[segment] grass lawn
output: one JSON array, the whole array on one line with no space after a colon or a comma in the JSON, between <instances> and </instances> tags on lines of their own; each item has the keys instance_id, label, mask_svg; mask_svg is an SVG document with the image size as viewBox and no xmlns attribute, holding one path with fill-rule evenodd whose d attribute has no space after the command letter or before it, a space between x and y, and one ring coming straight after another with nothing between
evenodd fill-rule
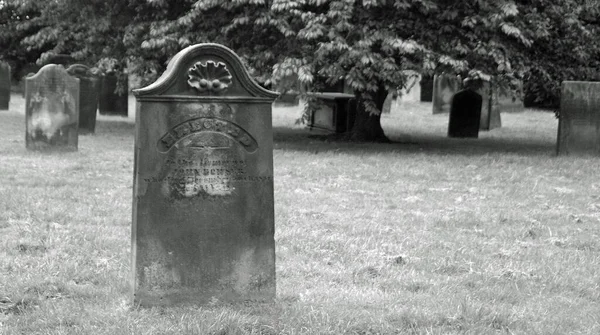
<instances>
[{"instance_id":1,"label":"grass lawn","mask_svg":"<svg viewBox=\"0 0 600 335\"><path fill-rule=\"evenodd\" d=\"M277 267L277 298L273 303L142 309L133 308L128 300L129 287L134 118L99 117L96 136L79 136L79 152L51 154L25 151L23 98L13 94L10 111L0 112L0 334L213 334L600 334L600 158L555 157L557 121L552 113L531 110L503 115L503 128L481 133L479 140L446 138L447 115L431 115L430 103L401 103L381 119L384 129L395 144L356 144L329 142L293 123L300 113L296 107L274 109L274 155Z\"/></svg>"}]
</instances>

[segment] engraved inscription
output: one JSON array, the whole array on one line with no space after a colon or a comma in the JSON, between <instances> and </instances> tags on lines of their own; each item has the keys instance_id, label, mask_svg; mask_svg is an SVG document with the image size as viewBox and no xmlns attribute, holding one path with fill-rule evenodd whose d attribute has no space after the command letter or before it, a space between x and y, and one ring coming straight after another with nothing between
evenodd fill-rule
<instances>
[{"instance_id":1,"label":"engraved inscription","mask_svg":"<svg viewBox=\"0 0 600 335\"><path fill-rule=\"evenodd\" d=\"M167 195L177 198L186 198L201 197L207 200L214 201L232 194L239 183L251 183L272 182L272 176L253 176L248 174L246 161L239 159L226 159L218 160L204 159L195 161L187 158L180 158L178 159L169 159L166 163L169 173L163 177L157 177L145 178L144 181L148 183L160 183L163 191Z\"/></svg>"},{"instance_id":2,"label":"engraved inscription","mask_svg":"<svg viewBox=\"0 0 600 335\"><path fill-rule=\"evenodd\" d=\"M246 131L236 124L226 120L213 117L201 117L186 121L174 127L169 131L158 141L157 148L159 152L165 153L175 146L179 148L187 147L206 148L224 148L229 147L228 143L221 139L215 138L215 136L225 136L234 140L243 146L247 152L251 153L257 150L258 145L255 139Z\"/></svg>"}]
</instances>

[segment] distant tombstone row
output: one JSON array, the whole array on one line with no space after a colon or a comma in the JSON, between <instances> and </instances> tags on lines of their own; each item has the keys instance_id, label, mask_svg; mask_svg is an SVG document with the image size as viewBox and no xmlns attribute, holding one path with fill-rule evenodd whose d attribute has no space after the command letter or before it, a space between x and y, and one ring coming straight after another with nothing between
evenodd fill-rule
<instances>
[{"instance_id":1,"label":"distant tombstone row","mask_svg":"<svg viewBox=\"0 0 600 335\"><path fill-rule=\"evenodd\" d=\"M557 142L556 155L600 155L600 82L566 81L562 84Z\"/></svg>"},{"instance_id":2,"label":"distant tombstone row","mask_svg":"<svg viewBox=\"0 0 600 335\"><path fill-rule=\"evenodd\" d=\"M37 73L25 79L26 137L26 148L32 150L60 150L73 151L77 150L78 142L79 107L79 79L70 76L61 65L50 64L45 66Z\"/></svg>"},{"instance_id":3,"label":"distant tombstone row","mask_svg":"<svg viewBox=\"0 0 600 335\"><path fill-rule=\"evenodd\" d=\"M10 97L11 83L11 69L9 64L5 62L0 62L0 110L8 110L9 108Z\"/></svg>"}]
</instances>

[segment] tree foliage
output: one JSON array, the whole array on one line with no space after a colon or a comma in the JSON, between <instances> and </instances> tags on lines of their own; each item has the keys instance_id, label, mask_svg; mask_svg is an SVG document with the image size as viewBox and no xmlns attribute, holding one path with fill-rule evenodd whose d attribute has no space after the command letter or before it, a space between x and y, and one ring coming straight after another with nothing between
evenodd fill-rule
<instances>
[{"instance_id":1,"label":"tree foliage","mask_svg":"<svg viewBox=\"0 0 600 335\"><path fill-rule=\"evenodd\" d=\"M196 43L213 42L224 44L239 53L252 73L262 85L284 90L298 81L305 90L317 91L343 82L355 92L367 119L375 118L374 128L361 130L364 139L375 140L384 138L378 119L386 92L404 87L407 82L406 69L428 74L446 72L473 78L492 79L499 88L516 90L520 79L525 79L538 98L557 102L560 82L566 79L597 79L600 44L596 38L600 20L598 2L586 0L266 0L55 0L42 3L36 0L4 0L0 12L0 57L22 63L33 58L40 60L54 53L68 53L76 58L95 63L112 59L151 82L163 71L170 57L183 48Z\"/></svg>"}]
</instances>

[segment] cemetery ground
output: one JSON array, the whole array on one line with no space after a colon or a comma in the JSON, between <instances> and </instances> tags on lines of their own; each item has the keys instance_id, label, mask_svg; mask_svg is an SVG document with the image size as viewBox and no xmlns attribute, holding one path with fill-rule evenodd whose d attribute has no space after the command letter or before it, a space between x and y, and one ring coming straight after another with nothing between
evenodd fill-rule
<instances>
[{"instance_id":1,"label":"cemetery ground","mask_svg":"<svg viewBox=\"0 0 600 335\"><path fill-rule=\"evenodd\" d=\"M23 99L13 94L10 111L0 111L0 290L0 334L453 334L600 334L600 163L597 157L555 157L557 120L551 112L527 110L521 113L502 113L504 127L480 134L479 140L446 138L448 115L431 115L431 103L406 104L383 116L382 125L395 144L360 144L331 142L294 124L298 108L274 108L274 161L277 275L277 299L271 303L224 304L218 300L204 307L137 308L129 303L133 145L134 131L133 118L100 117L95 135L79 137L79 152L49 154L25 150Z\"/></svg>"}]
</instances>

